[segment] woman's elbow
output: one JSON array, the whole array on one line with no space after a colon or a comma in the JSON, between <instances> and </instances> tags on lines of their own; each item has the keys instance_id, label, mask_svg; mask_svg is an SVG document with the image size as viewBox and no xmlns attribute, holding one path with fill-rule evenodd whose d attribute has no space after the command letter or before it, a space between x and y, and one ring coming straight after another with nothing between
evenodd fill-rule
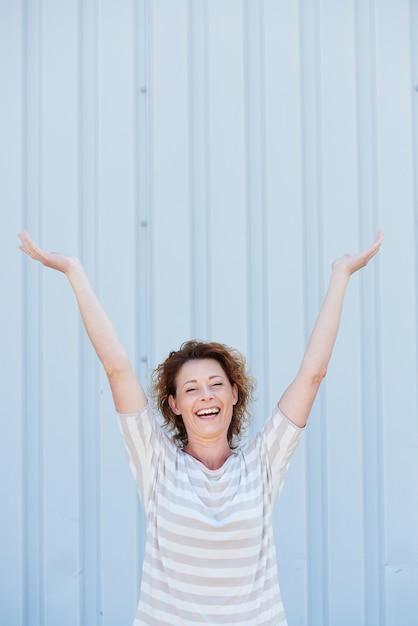
<instances>
[{"instance_id":1,"label":"woman's elbow","mask_svg":"<svg viewBox=\"0 0 418 626\"><path fill-rule=\"evenodd\" d=\"M327 373L327 367L322 367L310 368L305 370L304 375L305 380L308 381L311 387L317 389L319 388Z\"/></svg>"}]
</instances>

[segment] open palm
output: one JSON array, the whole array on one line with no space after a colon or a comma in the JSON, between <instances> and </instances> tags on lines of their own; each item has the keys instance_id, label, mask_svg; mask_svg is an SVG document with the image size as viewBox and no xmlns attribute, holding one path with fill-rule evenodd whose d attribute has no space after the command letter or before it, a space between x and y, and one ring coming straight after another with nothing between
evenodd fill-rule
<instances>
[{"instance_id":1,"label":"open palm","mask_svg":"<svg viewBox=\"0 0 418 626\"><path fill-rule=\"evenodd\" d=\"M27 231L22 231L18 236L22 244L19 248L33 259L38 261L44 265L67 274L72 267L80 261L74 257L63 255L58 253L45 251L35 244Z\"/></svg>"},{"instance_id":2,"label":"open palm","mask_svg":"<svg viewBox=\"0 0 418 626\"><path fill-rule=\"evenodd\" d=\"M380 248L383 241L384 235L382 231L379 231L375 241L370 247L363 251L353 255L349 254L346 254L340 258L334 261L331 268L336 269L341 268L346 270L350 275L367 265L370 260L376 255Z\"/></svg>"}]
</instances>

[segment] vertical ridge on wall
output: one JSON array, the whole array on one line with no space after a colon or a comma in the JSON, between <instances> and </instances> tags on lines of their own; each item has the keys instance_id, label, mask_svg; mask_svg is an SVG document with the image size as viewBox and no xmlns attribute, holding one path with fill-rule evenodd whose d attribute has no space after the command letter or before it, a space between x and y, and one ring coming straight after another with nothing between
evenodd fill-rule
<instances>
[{"instance_id":1,"label":"vertical ridge on wall","mask_svg":"<svg viewBox=\"0 0 418 626\"><path fill-rule=\"evenodd\" d=\"M22 475L24 480L23 497L23 593L22 619L25 624L31 619L40 624L44 622L44 602L43 585L44 579L43 505L43 480L44 476L43 455L43 388L42 345L43 341L42 324L42 278L38 267L26 266L23 273L23 318L22 322L23 342L23 388L24 392L22 430L23 468ZM23 193L23 208L24 226L39 239L42 232L42 168L43 162L42 139L43 108L42 97L42 41L42 0L24 3L23 28L23 89L25 100L24 106Z\"/></svg>"},{"instance_id":2,"label":"vertical ridge on wall","mask_svg":"<svg viewBox=\"0 0 418 626\"><path fill-rule=\"evenodd\" d=\"M319 48L321 11L314 1L300 3L300 18L302 117L301 121L303 148L303 210L305 302L305 344L311 332L323 294L322 261L322 178L321 113L321 72L319 62ZM306 530L307 537L308 585L307 612L309 624L312 620L325 625L329 623L327 590L328 586L327 506L326 467L327 449L324 389L322 389L313 409L306 448L307 460L307 480L310 486L307 492L308 523Z\"/></svg>"},{"instance_id":3,"label":"vertical ridge on wall","mask_svg":"<svg viewBox=\"0 0 418 626\"><path fill-rule=\"evenodd\" d=\"M384 472L385 519L384 552L385 614L388 624L397 620L397 605L400 601L406 615L411 616L407 623L413 625L418 613L418 597L415 591L418 587L418 543L408 544L406 537L415 537L418 526L418 500L410 495L417 492L418 462L416 452L418 445L417 420L418 410L416 393L410 394L410 389L416 389L417 374L416 339L417 303L411 290L416 278L415 234L412 225L415 219L412 159L413 149L413 127L411 94L410 1L395 3L386 1L376 3L376 24L379 34L376 38L379 154L379 206L386 235L385 250L380 259L382 271L381 306L382 334L386 337L382 347L382 377L391 382L397 377L396 394L391 395L388 384L382 385L382 405ZM401 269L391 261L395 253L399 259ZM402 337L401 329L411 329ZM404 489L406 478L410 484ZM402 532L391 532L395 528Z\"/></svg>"},{"instance_id":4,"label":"vertical ridge on wall","mask_svg":"<svg viewBox=\"0 0 418 626\"><path fill-rule=\"evenodd\" d=\"M139 360L137 364L138 375L145 386L150 359L150 336L152 325L152 317L150 313L150 280L149 235L153 225L150 221L151 213L150 200L150 128L149 119L150 111L149 102L152 97L149 64L150 47L149 42L150 31L149 24L149 8L147 0L142 0L134 4L135 16L135 116L135 182L136 224L136 251L135 258L136 262L135 281L135 318L137 322L136 329Z\"/></svg>"},{"instance_id":5,"label":"vertical ridge on wall","mask_svg":"<svg viewBox=\"0 0 418 626\"><path fill-rule=\"evenodd\" d=\"M149 369L151 362L151 339L153 331L153 318L151 314L150 247L150 229L154 228L151 220L150 157L150 99L152 95L150 71L150 12L148 0L141 0L134 4L135 18L135 85L136 89L135 134L135 172L136 236L135 244L136 248L135 256L136 268L134 272L135 282L135 342L137 346L137 357L136 370L141 383L146 391ZM142 563L144 555L145 520L139 499L136 497L136 543L135 556L138 563ZM141 575L141 568L136 567L136 589L140 589Z\"/></svg>"},{"instance_id":6,"label":"vertical ridge on wall","mask_svg":"<svg viewBox=\"0 0 418 626\"><path fill-rule=\"evenodd\" d=\"M79 615L79 590L80 568L79 553L80 529L79 460L78 385L78 319L74 299L65 277L59 272L48 271L38 265L44 283L43 302L43 362L45 389L43 408L44 432L43 460L45 469L43 486L44 494L44 517L43 532L45 537L44 558L45 568L44 585L53 600L45 604L45 626L59 622L64 626L77 622ZM66 1L60 5L45 3L43 14L43 95L44 99L42 137L43 152L42 197L43 231L42 246L76 253L79 230L77 205L79 200L78 140L79 136L78 23L78 3ZM66 603L65 618L59 607Z\"/></svg>"},{"instance_id":7,"label":"vertical ridge on wall","mask_svg":"<svg viewBox=\"0 0 418 626\"><path fill-rule=\"evenodd\" d=\"M209 214L210 210L210 165L209 142L210 131L209 108L210 89L208 71L208 49L209 9L207 0L188 0L188 61L189 83L189 158L191 245L192 267L191 277L192 337L206 340L211 334L211 320L209 299L212 288L211 281L211 234ZM202 254L202 247L207 250L208 254Z\"/></svg>"},{"instance_id":8,"label":"vertical ridge on wall","mask_svg":"<svg viewBox=\"0 0 418 626\"><path fill-rule=\"evenodd\" d=\"M247 245L249 252L247 256L247 272L249 286L247 296L248 318L248 341L249 359L252 372L257 380L256 431L263 423L267 413L267 399L269 395L269 382L267 376L267 364L269 360L268 329L268 304L266 300L266 284L268 280L266 222L266 152L265 129L265 66L264 31L265 9L264 2L246 0L244 16L245 101L246 199Z\"/></svg>"},{"instance_id":9,"label":"vertical ridge on wall","mask_svg":"<svg viewBox=\"0 0 418 626\"><path fill-rule=\"evenodd\" d=\"M144 24L141 31L146 39L146 48L143 52L144 57L141 63L147 82L146 86L147 90L146 117L147 128L143 130L146 140L146 153L144 157L146 161L146 199L146 207L148 228L146 233L147 241L147 316L147 326L143 331L147 333L146 344L148 346L147 375L151 366L156 360L153 338L155 334L155 318L153 307L155 300L155 287L154 283L155 277L153 260L155 243L154 194L153 186L154 174L154 116L153 112L154 90L154 49L153 36L154 32L152 2L148 0L143 0L143 14Z\"/></svg>"},{"instance_id":10,"label":"vertical ridge on wall","mask_svg":"<svg viewBox=\"0 0 418 626\"><path fill-rule=\"evenodd\" d=\"M24 586L22 567L24 556L22 549L22 539L25 525L23 459L23 447L24 403L22 395L22 368L24 316L22 283L24 272L21 253L17 250L18 242L16 235L22 227L23 217L27 218L27 214L23 215L24 181L23 169L25 100L22 73L25 56L25 44L22 31L23 17L23 7L21 2L9 4L7 13L0 20L0 80L2 87L2 96L0 100L0 200L2 219L0 234L0 281L2 292L0 335L1 354L0 373L1 436L0 441L0 498L2 505L0 520L0 596L1 620L8 624L20 622L23 610L22 601Z\"/></svg>"},{"instance_id":11,"label":"vertical ridge on wall","mask_svg":"<svg viewBox=\"0 0 418 626\"><path fill-rule=\"evenodd\" d=\"M363 441L362 461L363 465L363 546L364 555L363 576L363 624L375 622L382 624L384 618L381 612L384 590L381 567L383 540L383 494L380 486L383 467L381 453L382 445L381 398L379 392L381 386L380 349L381 333L379 309L379 282L376 268L372 267L368 273L361 277L360 287L361 321L362 407ZM355 7L356 11L357 135L358 203L361 248L369 245L371 236L377 231L379 222L376 160L377 156L376 101L376 87L371 78L376 72L373 4L372 0L365 2L358 0Z\"/></svg>"},{"instance_id":12,"label":"vertical ridge on wall","mask_svg":"<svg viewBox=\"0 0 418 626\"><path fill-rule=\"evenodd\" d=\"M265 35L264 30L265 6L263 1L246 0L244 4L244 26L243 49L245 68L244 84L245 120L245 143L246 161L245 166L247 241L248 254L246 261L246 270L249 284L247 296L248 318L248 355L252 373L257 381L257 402L255 406L255 430L259 430L264 421L268 411L267 400L269 393L269 381L267 375L267 364L269 360L268 321L268 308L266 304L266 286L268 279L266 226L267 222L266 203L266 150L265 127L265 51L264 47Z\"/></svg>"},{"instance_id":13,"label":"vertical ridge on wall","mask_svg":"<svg viewBox=\"0 0 418 626\"><path fill-rule=\"evenodd\" d=\"M136 301L138 271L136 267L138 238L137 157L137 138L135 131L137 123L137 77L135 4L128 0L119 1L116 9L113 1L106 0L100 3L99 20L99 55L100 62L99 85L99 204L100 210L99 237L99 286L101 300L133 365L138 362L138 327ZM137 497L126 467L126 459L118 428L107 377L101 367L100 371L101 465L101 540L102 560L101 609L104 621L110 623L129 621L135 608L137 593ZM119 575L123 568L124 576Z\"/></svg>"},{"instance_id":14,"label":"vertical ridge on wall","mask_svg":"<svg viewBox=\"0 0 418 626\"><path fill-rule=\"evenodd\" d=\"M80 512L79 545L81 574L79 586L80 600L80 624L95 624L101 609L101 595L102 581L100 564L102 560L101 541L101 449L102 445L100 415L97 393L99 388L99 378L97 358L89 342L81 320L79 320L79 344L78 349L79 373L78 380L79 396L78 401L79 423L79 474ZM92 285L96 285L99 272L98 257L99 244L97 224L99 220L98 137L98 9L96 0L78 0L78 15L79 48L78 52L79 108L78 168L79 188L78 227L79 253Z\"/></svg>"},{"instance_id":15,"label":"vertical ridge on wall","mask_svg":"<svg viewBox=\"0 0 418 626\"><path fill-rule=\"evenodd\" d=\"M358 363L360 358L359 275L354 276L347 290L339 333L328 369L321 399L324 403L321 407L326 417L326 456L324 470L327 499L327 586L328 622L334 625L340 615L344 613L347 624L360 624L362 619L362 519L358 512L362 506L361 438L361 389L356 367L349 367L348 363ZM320 257L322 282L321 301L325 294L333 260L348 250L354 252L358 249L358 189L356 158L355 14L352 0L345 0L337 4L331 0L324 0L321 4L320 38L321 98L321 223ZM352 602L346 603L348 595Z\"/></svg>"},{"instance_id":16,"label":"vertical ridge on wall","mask_svg":"<svg viewBox=\"0 0 418 626\"><path fill-rule=\"evenodd\" d=\"M152 180L153 194L153 298L154 318L156 331L153 336L157 361L163 359L169 350L177 346L189 336L191 324L191 253L190 194L189 168L190 162L189 59L188 24L189 8L187 0L173 3L167 0L152 4L152 144L153 176ZM170 308L177 322L171 326L162 322Z\"/></svg>"},{"instance_id":17,"label":"vertical ridge on wall","mask_svg":"<svg viewBox=\"0 0 418 626\"><path fill-rule=\"evenodd\" d=\"M265 174L264 179L266 258L266 320L268 324L266 353L269 357L266 369L268 384L266 401L268 410L272 408L297 372L304 349L305 303L303 279L305 250L302 230L303 226L302 199L303 180L302 173L302 134L301 125L302 105L300 72L301 64L300 27L301 19L299 3L278 2L274 0L264 0L264 30L265 132ZM273 516L273 523L278 555L278 566L282 595L289 620L297 625L306 624L306 526L300 521L307 519L305 445L303 441L292 462L286 484ZM292 604L292 600L296 595L299 602Z\"/></svg>"},{"instance_id":18,"label":"vertical ridge on wall","mask_svg":"<svg viewBox=\"0 0 418 626\"><path fill-rule=\"evenodd\" d=\"M246 354L247 296L246 250L245 193L245 129L243 96L244 90L243 27L244 8L241 0L225 0L221 3L209 3L209 46L208 63L210 87L210 192L210 226L212 235L210 256L211 264L211 330L217 340L229 344Z\"/></svg>"},{"instance_id":19,"label":"vertical ridge on wall","mask_svg":"<svg viewBox=\"0 0 418 626\"><path fill-rule=\"evenodd\" d=\"M412 104L411 108L412 114L413 144L412 157L413 179L414 183L413 194L414 238L414 248L415 252L414 259L415 263L414 274L414 302L415 312L418 308L418 4L415 0L410 0L410 22L411 62ZM418 330L415 326L415 371L418 372ZM415 475L415 494L418 495L418 458L415 458L415 464L416 468ZM416 415L415 428L415 442L418 442L418 415ZM415 386L415 406L418 406L418 385ZM415 602L415 607L417 606L417 602ZM418 613L417 607L415 613ZM417 314L415 318L417 321Z\"/></svg>"},{"instance_id":20,"label":"vertical ridge on wall","mask_svg":"<svg viewBox=\"0 0 418 626\"><path fill-rule=\"evenodd\" d=\"M414 216L415 226L414 230L415 252L415 298L416 306L418 306L418 4L415 0L410 0L410 14L411 62L412 104L413 150L413 159L414 189L413 193L414 199ZM417 334L416 354L417 356L417 370L418 368L418 332ZM418 385L417 387L417 403L418 401Z\"/></svg>"}]
</instances>

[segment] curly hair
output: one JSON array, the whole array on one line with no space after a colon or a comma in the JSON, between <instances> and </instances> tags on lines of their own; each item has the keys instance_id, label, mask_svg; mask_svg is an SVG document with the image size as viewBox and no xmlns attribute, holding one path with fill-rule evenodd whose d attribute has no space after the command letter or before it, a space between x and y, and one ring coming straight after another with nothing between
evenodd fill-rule
<instances>
[{"instance_id":1,"label":"curly hair","mask_svg":"<svg viewBox=\"0 0 418 626\"><path fill-rule=\"evenodd\" d=\"M152 375L150 394L154 401L164 420L163 427L172 434L172 438L179 447L184 449L188 442L188 435L181 415L177 415L171 410L168 399L170 395L176 398L176 390L177 376L181 367L190 360L213 359L219 362L231 385L236 384L238 392L238 399L233 408L233 414L227 435L228 443L231 449L235 448L250 421L249 406L252 400L255 389L255 379L249 375L245 358L240 352L223 344L215 342L205 342L197 340L190 340L182 344L179 350L170 352L165 361L156 367Z\"/></svg>"}]
</instances>

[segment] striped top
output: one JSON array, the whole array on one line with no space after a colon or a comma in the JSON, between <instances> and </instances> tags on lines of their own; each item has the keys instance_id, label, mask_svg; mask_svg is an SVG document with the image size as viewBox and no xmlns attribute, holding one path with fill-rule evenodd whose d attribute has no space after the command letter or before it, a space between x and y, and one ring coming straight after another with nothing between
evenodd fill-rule
<instances>
[{"instance_id":1,"label":"striped top","mask_svg":"<svg viewBox=\"0 0 418 626\"><path fill-rule=\"evenodd\" d=\"M279 588L271 515L273 507L282 488L289 462L303 431L286 418L277 407L259 434L232 454L220 469L212 470L180 449L162 430L148 406L136 414L119 416L119 423L124 440L130 466L136 480L147 521L147 534L140 599L133 626L195 626L203 624L235 624L253 626L287 625Z\"/></svg>"}]
</instances>

